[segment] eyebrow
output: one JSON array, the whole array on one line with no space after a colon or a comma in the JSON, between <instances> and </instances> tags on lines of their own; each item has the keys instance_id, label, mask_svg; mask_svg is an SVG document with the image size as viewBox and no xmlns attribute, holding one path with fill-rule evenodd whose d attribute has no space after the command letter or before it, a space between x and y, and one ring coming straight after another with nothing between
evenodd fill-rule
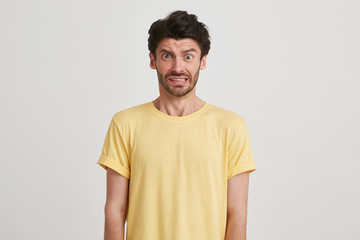
<instances>
[{"instance_id":1,"label":"eyebrow","mask_svg":"<svg viewBox=\"0 0 360 240\"><path fill-rule=\"evenodd\" d=\"M197 52L194 48L190 48L190 49L183 51L182 53L194 52L197 53Z\"/></svg>"},{"instance_id":2,"label":"eyebrow","mask_svg":"<svg viewBox=\"0 0 360 240\"><path fill-rule=\"evenodd\" d=\"M162 49L158 52L161 53L172 53L172 52L165 49Z\"/></svg>"},{"instance_id":3,"label":"eyebrow","mask_svg":"<svg viewBox=\"0 0 360 240\"><path fill-rule=\"evenodd\" d=\"M193 52L197 53L197 51L193 48L188 49L181 52L184 54L185 53ZM174 52L164 49L162 49L158 52L161 53L167 53L171 54Z\"/></svg>"}]
</instances>

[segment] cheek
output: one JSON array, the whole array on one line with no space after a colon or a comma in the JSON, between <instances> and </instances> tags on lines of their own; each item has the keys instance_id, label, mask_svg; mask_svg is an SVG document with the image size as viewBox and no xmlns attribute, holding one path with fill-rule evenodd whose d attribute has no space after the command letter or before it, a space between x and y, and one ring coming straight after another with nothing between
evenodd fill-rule
<instances>
[{"instance_id":1,"label":"cheek","mask_svg":"<svg viewBox=\"0 0 360 240\"><path fill-rule=\"evenodd\" d=\"M157 62L157 67L158 71L163 73L167 71L167 69L169 69L167 65L169 65L163 62Z\"/></svg>"},{"instance_id":2,"label":"cheek","mask_svg":"<svg viewBox=\"0 0 360 240\"><path fill-rule=\"evenodd\" d=\"M194 76L198 71L200 66L198 65L196 66L192 66L191 69L189 69L192 75Z\"/></svg>"},{"instance_id":3,"label":"cheek","mask_svg":"<svg viewBox=\"0 0 360 240\"><path fill-rule=\"evenodd\" d=\"M158 66L158 72L162 75L164 76L171 73L173 71L171 67L164 65L160 66Z\"/></svg>"},{"instance_id":4,"label":"cheek","mask_svg":"<svg viewBox=\"0 0 360 240\"><path fill-rule=\"evenodd\" d=\"M167 72L166 69L162 68L164 67L158 66L157 69L160 74L164 76Z\"/></svg>"}]
</instances>

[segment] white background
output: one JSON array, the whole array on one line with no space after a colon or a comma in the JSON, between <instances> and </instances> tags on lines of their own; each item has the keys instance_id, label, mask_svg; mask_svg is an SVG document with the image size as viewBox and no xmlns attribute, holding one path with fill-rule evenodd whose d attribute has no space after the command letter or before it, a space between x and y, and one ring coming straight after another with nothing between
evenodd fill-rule
<instances>
[{"instance_id":1,"label":"white background","mask_svg":"<svg viewBox=\"0 0 360 240\"><path fill-rule=\"evenodd\" d=\"M360 36L359 32L360 2L355 0L251 1L164 1L56 0L0 0L0 86L1 122L0 127L1 165L0 172L1 196L0 215L0 239L62 240L67 239L103 239L105 191L105 171L97 163L110 120L114 112L155 99L158 95L156 72L149 67L147 44L148 30L152 22L177 9L186 10L197 15L201 21L208 25L212 40L207 69L201 72L197 90L199 97L210 103L238 113L247 121L254 156L258 169L250 175L248 222L248 240L317 240L360 239L359 228L360 217L359 143L360 131L359 96Z\"/></svg>"}]
</instances>

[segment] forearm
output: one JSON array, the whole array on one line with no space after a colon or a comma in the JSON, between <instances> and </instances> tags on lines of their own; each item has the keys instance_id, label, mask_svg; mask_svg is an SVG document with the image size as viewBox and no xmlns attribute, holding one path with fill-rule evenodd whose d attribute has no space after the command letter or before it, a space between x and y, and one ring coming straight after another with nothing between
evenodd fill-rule
<instances>
[{"instance_id":1,"label":"forearm","mask_svg":"<svg viewBox=\"0 0 360 240\"><path fill-rule=\"evenodd\" d=\"M247 217L246 214L232 214L234 215L228 214L226 231L226 235L225 240L246 240L246 222Z\"/></svg>"},{"instance_id":2,"label":"forearm","mask_svg":"<svg viewBox=\"0 0 360 240\"><path fill-rule=\"evenodd\" d=\"M124 228L126 219L125 215L120 213L121 212L109 212L105 213L105 223L104 240L124 240Z\"/></svg>"}]
</instances>

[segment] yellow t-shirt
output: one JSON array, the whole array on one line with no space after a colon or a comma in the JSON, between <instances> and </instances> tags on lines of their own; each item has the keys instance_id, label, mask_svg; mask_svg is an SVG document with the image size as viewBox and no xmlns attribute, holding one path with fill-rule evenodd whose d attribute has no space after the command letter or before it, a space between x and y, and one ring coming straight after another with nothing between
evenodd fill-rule
<instances>
[{"instance_id":1,"label":"yellow t-shirt","mask_svg":"<svg viewBox=\"0 0 360 240\"><path fill-rule=\"evenodd\" d=\"M238 173L255 170L256 166L253 159L246 125L241 116L216 106L207 103L200 109L192 114L180 117L170 116L156 109L151 101L116 113L112 119L104 143L101 156L97 163L107 170L108 166L130 180L126 236L128 240L224 240L226 229L227 203L227 180Z\"/></svg>"}]
</instances>

